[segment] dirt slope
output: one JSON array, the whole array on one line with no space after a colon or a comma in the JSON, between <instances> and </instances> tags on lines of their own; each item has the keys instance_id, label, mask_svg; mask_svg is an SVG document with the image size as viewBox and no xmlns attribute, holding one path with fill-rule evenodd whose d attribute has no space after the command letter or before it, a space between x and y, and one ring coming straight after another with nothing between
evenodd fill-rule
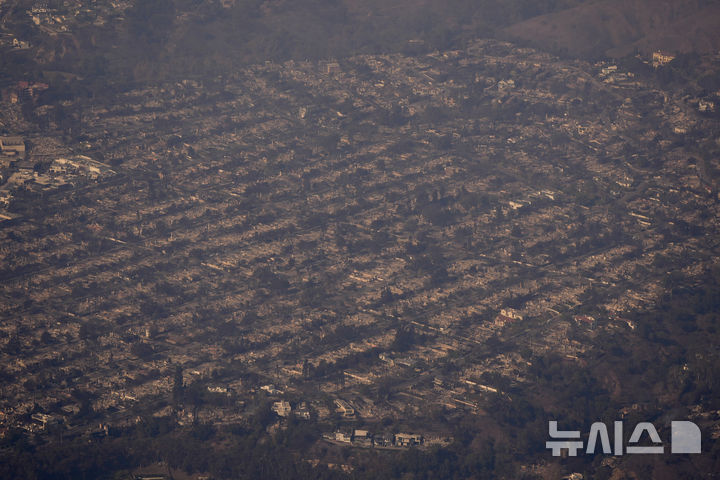
<instances>
[{"instance_id":1,"label":"dirt slope","mask_svg":"<svg viewBox=\"0 0 720 480\"><path fill-rule=\"evenodd\" d=\"M557 13L539 16L508 27L501 34L508 39L530 44L536 47L572 56L587 57L619 57L632 53L637 49L644 53L659 49L677 52L697 51L702 54L720 50L720 2L703 0L601 0Z\"/></svg>"}]
</instances>

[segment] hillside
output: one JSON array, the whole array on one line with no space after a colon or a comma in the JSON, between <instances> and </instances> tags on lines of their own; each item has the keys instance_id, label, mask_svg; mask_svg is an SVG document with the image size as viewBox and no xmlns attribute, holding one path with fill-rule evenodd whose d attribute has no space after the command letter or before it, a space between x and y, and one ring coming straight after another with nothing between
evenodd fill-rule
<instances>
[{"instance_id":1,"label":"hillside","mask_svg":"<svg viewBox=\"0 0 720 480\"><path fill-rule=\"evenodd\" d=\"M686 54L656 69L635 55L596 62L582 59L645 49L713 49L719 0L657 0L368 0L0 0L0 479L130 479L419 480L696 479L720 469L720 54ZM697 423L703 441L693 454L674 452L675 421ZM556 443L547 426L555 420L563 432L579 431L586 449ZM625 455L633 443L661 445L667 455ZM594 434L598 421L612 432L613 453ZM495 39L513 31L527 36L516 44ZM549 54L541 47L574 55L573 60Z\"/></svg>"},{"instance_id":2,"label":"hillside","mask_svg":"<svg viewBox=\"0 0 720 480\"><path fill-rule=\"evenodd\" d=\"M661 1L639 0L604 0L532 18L513 25L503 30L499 35L510 40L526 43L538 48L569 56L589 58L604 57L621 57L639 51L646 54L657 49L679 52L711 53L720 49L720 6L719 2L701 0Z\"/></svg>"},{"instance_id":3,"label":"hillside","mask_svg":"<svg viewBox=\"0 0 720 480\"><path fill-rule=\"evenodd\" d=\"M378 1L339 0L335 1L307 0L290 1L232 0L222 1L158 0L151 2L97 2L91 6L78 2L52 10L52 16L36 25L27 13L33 2L16 0L0 4L3 31L15 33L35 47L0 57L0 66L6 74L20 80L41 70L70 72L83 78L100 80L97 84L154 81L174 77L201 76L234 72L239 67L268 60L275 61L349 57L358 54L398 53L413 54L464 47L472 39L493 37L499 29L536 16L556 12L583 3L583 0L566 0L562 2L529 2L525 0L484 0L472 2L464 0L400 0Z\"/></svg>"},{"instance_id":4,"label":"hillside","mask_svg":"<svg viewBox=\"0 0 720 480\"><path fill-rule=\"evenodd\" d=\"M0 57L0 64L7 76L19 81L40 71L64 71L88 80L102 90L107 83L132 83L191 76L224 75L248 64L270 61L341 58L359 54L401 53L414 54L462 48L477 38L497 38L527 44L539 49L577 58L622 57L637 50L648 52L656 49L704 53L720 50L719 2L704 0L661 1L635 0L624 2L620 0L543 2L483 0L479 1L396 0L359 2L355 0L322 1L318 0L284 1L235 0L222 2L175 0L159 0L151 3L99 4L90 9L64 7L51 10L61 22L46 21L36 26L27 14L31 2L13 2L0 5L4 31L15 32L34 47Z\"/></svg>"}]
</instances>

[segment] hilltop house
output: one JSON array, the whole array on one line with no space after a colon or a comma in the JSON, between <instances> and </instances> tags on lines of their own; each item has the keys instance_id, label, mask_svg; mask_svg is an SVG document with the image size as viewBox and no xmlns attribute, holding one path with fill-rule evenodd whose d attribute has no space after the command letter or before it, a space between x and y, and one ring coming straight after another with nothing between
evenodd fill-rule
<instances>
[{"instance_id":1,"label":"hilltop house","mask_svg":"<svg viewBox=\"0 0 720 480\"><path fill-rule=\"evenodd\" d=\"M283 417L288 417L292 409L290 404L286 401L277 401L279 402L274 402L271 408L273 412L275 412L278 416Z\"/></svg>"},{"instance_id":2,"label":"hilltop house","mask_svg":"<svg viewBox=\"0 0 720 480\"><path fill-rule=\"evenodd\" d=\"M669 63L677 57L673 54L660 51L655 51L652 55L652 64L653 68L657 68L665 65Z\"/></svg>"}]
</instances>

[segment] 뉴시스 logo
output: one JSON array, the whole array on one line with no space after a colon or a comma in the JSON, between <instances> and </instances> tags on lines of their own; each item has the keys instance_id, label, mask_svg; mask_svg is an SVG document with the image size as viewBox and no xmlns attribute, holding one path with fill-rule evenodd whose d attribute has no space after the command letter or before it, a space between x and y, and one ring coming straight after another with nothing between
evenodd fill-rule
<instances>
[{"instance_id":1,"label":"\ub274\uc2dc\uc2a4 logo","mask_svg":"<svg viewBox=\"0 0 720 480\"><path fill-rule=\"evenodd\" d=\"M626 449L623 443L623 422L615 421L613 427L613 438L612 449L607 426L601 422L594 422L590 429L587 446L585 450L585 454L595 454L598 446L603 454L623 455L624 453L631 454L662 454L666 452L657 431L651 422L641 422L637 424L631 434ZM671 421L671 438L670 453L677 454L701 454L701 433L699 428L695 423L688 421ZM549 421L549 435L553 440L546 442L546 448L551 449L553 456L560 456L563 449L567 450L569 456L577 456L579 450L584 449L580 431L558 431L557 426L557 421ZM650 446L640 446L639 443L645 432L654 445Z\"/></svg>"}]
</instances>

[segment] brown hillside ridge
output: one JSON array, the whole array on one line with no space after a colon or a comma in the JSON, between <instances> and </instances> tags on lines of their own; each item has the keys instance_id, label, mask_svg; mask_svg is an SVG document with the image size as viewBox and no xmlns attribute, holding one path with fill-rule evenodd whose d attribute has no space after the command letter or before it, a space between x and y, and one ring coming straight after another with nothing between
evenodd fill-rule
<instances>
[{"instance_id":1,"label":"brown hillside ridge","mask_svg":"<svg viewBox=\"0 0 720 480\"><path fill-rule=\"evenodd\" d=\"M508 27L502 33L508 40L529 43L535 47L575 57L622 57L638 51L646 55L657 49L676 53L685 52L711 53L720 50L720 3L716 0L601 0L553 14L539 16Z\"/></svg>"}]
</instances>

